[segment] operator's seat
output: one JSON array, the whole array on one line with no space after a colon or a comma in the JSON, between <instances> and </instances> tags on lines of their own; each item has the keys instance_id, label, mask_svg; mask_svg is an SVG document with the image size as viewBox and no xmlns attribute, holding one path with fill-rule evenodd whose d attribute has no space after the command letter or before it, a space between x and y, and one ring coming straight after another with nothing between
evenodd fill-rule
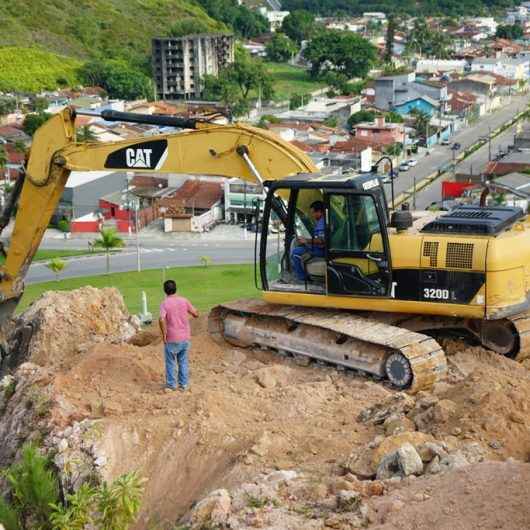
<instances>
[{"instance_id":1,"label":"operator's seat","mask_svg":"<svg viewBox=\"0 0 530 530\"><path fill-rule=\"evenodd\" d=\"M306 274L311 280L318 281L324 281L326 274L326 270L327 266L326 259L322 257L312 257L304 263Z\"/></svg>"}]
</instances>

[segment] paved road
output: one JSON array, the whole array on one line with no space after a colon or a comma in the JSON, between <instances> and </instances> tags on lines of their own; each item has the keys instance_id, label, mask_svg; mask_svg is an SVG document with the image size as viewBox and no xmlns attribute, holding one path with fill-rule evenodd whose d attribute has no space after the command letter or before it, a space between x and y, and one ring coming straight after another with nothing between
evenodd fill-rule
<instances>
[{"instance_id":1,"label":"paved road","mask_svg":"<svg viewBox=\"0 0 530 530\"><path fill-rule=\"evenodd\" d=\"M485 170L489 157L489 146L486 144L461 162L457 164L456 169L457 173L479 174ZM426 208L434 202L439 202L441 199L441 191L442 181L450 177L450 173L443 176L419 192L416 198L416 205L418 209ZM513 145L513 140L517 125L515 125L491 140L491 156L494 157L501 148L505 151L509 145Z\"/></svg>"},{"instance_id":2,"label":"paved road","mask_svg":"<svg viewBox=\"0 0 530 530\"><path fill-rule=\"evenodd\" d=\"M156 269L156 268L200 265L201 256L209 256L215 264L232 264L252 262L254 253L254 240L242 241L220 242L174 244L168 247L141 248L141 263L143 269ZM62 278L69 278L102 274L106 272L106 257L101 255L87 257L69 258L67 267L62 274ZM120 272L133 271L137 269L137 254L135 248L129 246L120 254L111 257L111 272ZM35 262L31 265L26 278L26 283L35 283L53 280L54 276L44 263Z\"/></svg>"},{"instance_id":3,"label":"paved road","mask_svg":"<svg viewBox=\"0 0 530 530\"><path fill-rule=\"evenodd\" d=\"M488 135L490 130L494 130L513 118L515 114L525 109L530 101L530 93L520 96L513 96L511 103L504 106L494 113L484 117L472 127L465 128L450 139L452 143L457 142L461 144L463 151L475 143L479 137ZM394 183L396 196L402 192L412 188L414 183L414 177L418 182L438 169L452 162L453 153L449 146L438 146L431 150L431 154L420 159L415 167L406 172L401 172ZM440 185L438 181L434 186L438 186L438 194L429 203L440 199ZM390 198L390 187L387 186L388 197ZM492 148L493 155L497 152ZM487 153L487 149L480 152ZM429 195L434 197L434 192Z\"/></svg>"}]
</instances>

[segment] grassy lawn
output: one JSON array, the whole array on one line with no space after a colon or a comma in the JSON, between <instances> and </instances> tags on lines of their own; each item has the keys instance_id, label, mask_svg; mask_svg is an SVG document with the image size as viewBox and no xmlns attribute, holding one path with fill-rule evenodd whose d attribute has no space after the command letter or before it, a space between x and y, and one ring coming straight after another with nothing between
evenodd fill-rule
<instances>
[{"instance_id":1,"label":"grassy lawn","mask_svg":"<svg viewBox=\"0 0 530 530\"><path fill-rule=\"evenodd\" d=\"M166 274L166 279L175 279L180 294L187 297L199 310L204 311L222 302L244 297L255 297L258 293L254 285L254 272L253 265L231 265L203 267L180 267L169 269ZM154 316L158 316L158 308L163 298L162 283L163 278L161 269L140 272L115 273L109 275L93 276L41 283L28 285L17 310L21 311L44 292L50 290L70 290L89 285L97 288L106 287L117 287L121 292L128 308L131 313L139 313L141 292L146 291L148 302L148 308Z\"/></svg>"},{"instance_id":2,"label":"grassy lawn","mask_svg":"<svg viewBox=\"0 0 530 530\"><path fill-rule=\"evenodd\" d=\"M274 80L273 84L275 92L274 100L284 100L288 99L295 94L306 94L324 87L325 83L312 80L308 71L304 69L286 64L280 63L267 62L265 64L267 69L271 74Z\"/></svg>"}]
</instances>

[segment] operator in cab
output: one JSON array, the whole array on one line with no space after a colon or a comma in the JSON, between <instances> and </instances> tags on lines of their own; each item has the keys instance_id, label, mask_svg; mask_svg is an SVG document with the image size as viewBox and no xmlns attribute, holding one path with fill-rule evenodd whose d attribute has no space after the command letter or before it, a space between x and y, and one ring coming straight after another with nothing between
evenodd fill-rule
<instances>
[{"instance_id":1,"label":"operator in cab","mask_svg":"<svg viewBox=\"0 0 530 530\"><path fill-rule=\"evenodd\" d=\"M292 270L297 280L304 283L307 279L304 263L314 257L325 257L325 207L323 201L315 201L310 206L310 211L315 223L312 236L311 238L305 238L297 237L297 246L294 247L291 253L291 258Z\"/></svg>"}]
</instances>

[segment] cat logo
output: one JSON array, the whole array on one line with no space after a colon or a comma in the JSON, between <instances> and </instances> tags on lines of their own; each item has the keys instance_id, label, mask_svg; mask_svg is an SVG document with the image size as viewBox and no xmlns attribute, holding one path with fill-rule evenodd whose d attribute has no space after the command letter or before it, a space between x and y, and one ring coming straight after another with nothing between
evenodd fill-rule
<instances>
[{"instance_id":1,"label":"cat logo","mask_svg":"<svg viewBox=\"0 0 530 530\"><path fill-rule=\"evenodd\" d=\"M146 169L151 167L151 159L152 149L141 149L127 148L126 151L126 164L128 168L142 168Z\"/></svg>"},{"instance_id":2,"label":"cat logo","mask_svg":"<svg viewBox=\"0 0 530 530\"><path fill-rule=\"evenodd\" d=\"M151 140L139 142L119 149L109 154L105 163L105 168L118 169L129 169L133 170L137 169L146 170L159 170L163 167L168 155L168 144L166 139L160 140Z\"/></svg>"}]
</instances>

